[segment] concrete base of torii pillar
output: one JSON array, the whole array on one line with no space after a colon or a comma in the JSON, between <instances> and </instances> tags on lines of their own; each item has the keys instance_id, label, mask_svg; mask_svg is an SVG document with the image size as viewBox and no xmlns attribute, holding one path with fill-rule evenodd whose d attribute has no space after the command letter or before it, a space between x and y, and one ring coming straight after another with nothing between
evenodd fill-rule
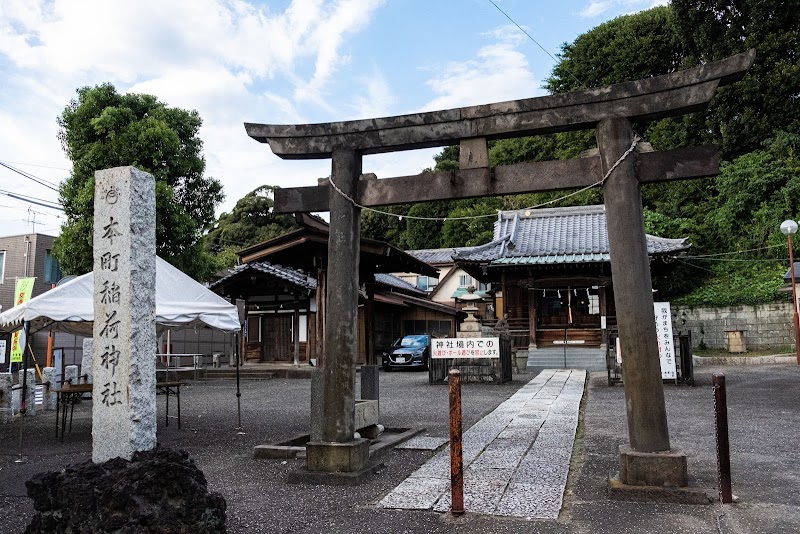
<instances>
[{"instance_id":1,"label":"concrete base of torii pillar","mask_svg":"<svg viewBox=\"0 0 800 534\"><path fill-rule=\"evenodd\" d=\"M688 486L687 463L686 453L674 448L668 451L647 453L635 451L627 445L621 445L619 449L620 471L615 475L608 478L608 495L611 500L647 502L664 502L682 504L710 504L714 499L705 492L705 490Z\"/></svg>"}]
</instances>

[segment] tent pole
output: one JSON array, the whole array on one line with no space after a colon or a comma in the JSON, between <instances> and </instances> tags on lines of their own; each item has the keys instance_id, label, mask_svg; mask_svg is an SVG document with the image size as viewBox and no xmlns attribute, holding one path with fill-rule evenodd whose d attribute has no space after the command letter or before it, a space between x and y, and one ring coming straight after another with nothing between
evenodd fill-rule
<instances>
[{"instance_id":1,"label":"tent pole","mask_svg":"<svg viewBox=\"0 0 800 534\"><path fill-rule=\"evenodd\" d=\"M237 434L245 434L241 422L241 404L240 400L241 396L240 387L240 377L239 346L239 333L234 333L235 347L236 377L237 415Z\"/></svg>"},{"instance_id":2,"label":"tent pole","mask_svg":"<svg viewBox=\"0 0 800 534\"><path fill-rule=\"evenodd\" d=\"M27 387L28 352L30 349L28 342L28 336L30 324L27 320L24 324L23 357L23 371L20 410L20 427L19 442L18 457L14 463L28 463L28 459L23 456L23 434L24 422L26 418L27 406Z\"/></svg>"}]
</instances>

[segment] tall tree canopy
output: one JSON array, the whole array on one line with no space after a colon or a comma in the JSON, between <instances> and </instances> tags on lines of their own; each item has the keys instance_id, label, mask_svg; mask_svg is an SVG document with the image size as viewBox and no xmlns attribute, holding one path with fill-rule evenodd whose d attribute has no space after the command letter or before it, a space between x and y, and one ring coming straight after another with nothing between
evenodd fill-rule
<instances>
[{"instance_id":1,"label":"tall tree canopy","mask_svg":"<svg viewBox=\"0 0 800 534\"><path fill-rule=\"evenodd\" d=\"M207 248L219 258L221 263L219 267L231 266L235 260L235 252L248 246L268 240L298 228L298 224L292 216L274 214L274 192L277 187L264 185L250 192L238 201L230 213L222 213L213 229L204 237Z\"/></svg>"},{"instance_id":2,"label":"tall tree canopy","mask_svg":"<svg viewBox=\"0 0 800 534\"><path fill-rule=\"evenodd\" d=\"M665 299L683 295L684 302L695 305L763 302L779 298L781 256L786 250L774 245L785 243L777 228L782 220L800 216L798 153L800 146L800 0L673 0L671 4L605 22L562 46L560 57L544 87L552 93L595 87L659 75L717 60L755 47L757 60L741 82L720 88L706 111L633 126L657 150L708 143L720 144L723 162L721 175L715 179L658 183L642 188L647 232L666 237L689 237L696 257L680 265L669 279L657 282ZM578 132L496 141L490 144L490 164L497 165L577 157L581 151L596 145L593 131ZM503 210L535 205L564 193L503 197ZM436 158L438 171L458 167L458 147L447 147ZM572 205L602 201L596 189L554 205ZM448 246L465 245L468 232L448 230L449 220L445 227ZM730 252L757 249L746 254L729 256Z\"/></svg>"},{"instance_id":3,"label":"tall tree canopy","mask_svg":"<svg viewBox=\"0 0 800 534\"><path fill-rule=\"evenodd\" d=\"M706 142L721 143L723 157L729 160L753 150L758 150L766 140L773 137L777 130L800 134L800 0L672 0L672 7L675 13L677 30L684 48L685 64L689 66L726 57L754 47L757 59L742 81L720 89L696 130Z\"/></svg>"},{"instance_id":4,"label":"tall tree canopy","mask_svg":"<svg viewBox=\"0 0 800 534\"><path fill-rule=\"evenodd\" d=\"M78 98L71 101L58 119L59 135L63 149L73 165L70 177L61 184L60 197L67 219L53 250L65 271L76 275L92 270L94 172L101 169L131 165L152 174L156 180L156 242L157 254L196 278L206 275L213 267L213 262L200 245L201 235L214 223L214 209L223 199L222 186L218 180L204 176L205 161L202 155L202 142L197 134L202 122L197 112L168 107L154 96L143 94L119 94L112 84L77 89Z\"/></svg>"},{"instance_id":5,"label":"tall tree canopy","mask_svg":"<svg viewBox=\"0 0 800 534\"><path fill-rule=\"evenodd\" d=\"M645 78L678 70L682 64L682 49L674 23L673 12L668 6L654 8L631 15L621 16L600 25L581 35L573 42L562 45L559 60L544 86L551 94L604 86L625 81Z\"/></svg>"}]
</instances>

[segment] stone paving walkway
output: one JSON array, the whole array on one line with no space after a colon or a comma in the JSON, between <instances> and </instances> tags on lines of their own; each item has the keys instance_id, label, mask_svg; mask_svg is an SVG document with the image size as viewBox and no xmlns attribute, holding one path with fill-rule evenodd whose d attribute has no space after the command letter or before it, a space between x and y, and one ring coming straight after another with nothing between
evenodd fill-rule
<instances>
[{"instance_id":1,"label":"stone paving walkway","mask_svg":"<svg viewBox=\"0 0 800 534\"><path fill-rule=\"evenodd\" d=\"M494 410L465 432L463 437L464 485L465 511L476 513L537 519L557 519L561 507L578 420L579 407L584 391L586 372L581 370L550 370L543 371ZM449 448L445 448L418 469L380 501L379 506L386 508L430 510L445 512L450 510L450 470Z\"/></svg>"}]
</instances>

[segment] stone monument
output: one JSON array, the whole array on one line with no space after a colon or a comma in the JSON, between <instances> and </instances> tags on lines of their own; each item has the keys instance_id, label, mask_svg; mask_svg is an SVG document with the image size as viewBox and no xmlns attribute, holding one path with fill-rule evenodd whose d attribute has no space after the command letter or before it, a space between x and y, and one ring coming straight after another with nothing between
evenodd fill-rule
<instances>
[{"instance_id":1,"label":"stone monument","mask_svg":"<svg viewBox=\"0 0 800 534\"><path fill-rule=\"evenodd\" d=\"M155 350L156 346L155 315L155 181L153 176L131 167L119 167L95 172L94 237L94 317L92 370L93 380L93 437L92 460L99 463L118 457L130 460L135 452L149 450L156 446Z\"/></svg>"}]
</instances>

